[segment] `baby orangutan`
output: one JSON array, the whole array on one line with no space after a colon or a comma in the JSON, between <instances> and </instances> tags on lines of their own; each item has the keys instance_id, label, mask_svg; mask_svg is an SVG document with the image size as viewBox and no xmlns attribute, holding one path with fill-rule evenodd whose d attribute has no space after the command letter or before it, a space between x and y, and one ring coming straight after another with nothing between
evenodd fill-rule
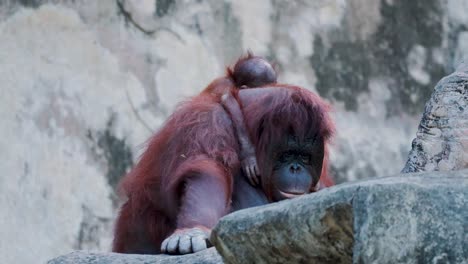
<instances>
[{"instance_id":1,"label":"baby orangutan","mask_svg":"<svg viewBox=\"0 0 468 264\"><path fill-rule=\"evenodd\" d=\"M226 76L214 80L202 93L209 93L220 97L222 105L229 114L232 120L240 147L240 151L239 155L242 168L246 177L253 186L258 186L260 173L257 163L255 149L248 134L240 104L235 96L234 91L243 89L256 88L267 85L275 84L277 80L277 73L269 62L262 57L256 56L249 52L246 56L238 60L232 69L228 67Z\"/></svg>"}]
</instances>

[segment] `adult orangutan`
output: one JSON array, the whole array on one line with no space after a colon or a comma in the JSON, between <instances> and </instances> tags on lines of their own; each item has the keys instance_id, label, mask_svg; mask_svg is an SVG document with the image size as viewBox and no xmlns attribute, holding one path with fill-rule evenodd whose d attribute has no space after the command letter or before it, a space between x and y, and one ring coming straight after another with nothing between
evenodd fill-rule
<instances>
[{"instance_id":1,"label":"adult orangutan","mask_svg":"<svg viewBox=\"0 0 468 264\"><path fill-rule=\"evenodd\" d=\"M227 88L221 103L219 93L205 92L183 103L169 118L161 130L154 135L137 165L124 179L121 186L129 200L122 206L116 225L113 250L117 252L150 254L155 253L185 254L199 251L208 247L210 230L222 216L237 210L290 198L315 191L319 181L324 185L328 184L326 147L332 134L333 126L328 114L328 107L317 95L300 87L278 84L274 84L267 87L237 90ZM241 168L239 155L241 148L238 137L238 123L234 120L239 116L234 112L240 109L245 121L244 125L256 153L260 175L260 183L257 187L249 184Z\"/></svg>"}]
</instances>

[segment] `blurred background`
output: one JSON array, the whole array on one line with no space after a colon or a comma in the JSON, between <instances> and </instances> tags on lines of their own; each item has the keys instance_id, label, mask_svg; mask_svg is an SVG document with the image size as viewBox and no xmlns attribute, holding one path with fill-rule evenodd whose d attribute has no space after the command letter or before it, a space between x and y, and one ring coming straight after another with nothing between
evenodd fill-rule
<instances>
[{"instance_id":1,"label":"blurred background","mask_svg":"<svg viewBox=\"0 0 468 264\"><path fill-rule=\"evenodd\" d=\"M468 51L468 0L255 0L199 0L195 1L171 0L0 0L0 197L0 263L40 263L58 255L79 249L106 251L110 250L113 222L119 201L114 190L118 181L135 163L145 146L145 142L152 133L159 128L178 102L201 91L210 81L224 73L224 69L249 49L258 55L265 56L278 66L280 82L299 85L318 93L333 104L333 115L338 128L332 151L331 162L333 175L338 183L395 174L403 168L425 104L438 80L452 71Z\"/></svg>"}]
</instances>

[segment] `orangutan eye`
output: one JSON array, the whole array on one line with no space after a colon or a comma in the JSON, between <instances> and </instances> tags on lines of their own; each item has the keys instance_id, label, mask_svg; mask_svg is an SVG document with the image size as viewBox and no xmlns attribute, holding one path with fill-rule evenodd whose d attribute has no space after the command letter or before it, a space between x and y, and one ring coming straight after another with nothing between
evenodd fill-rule
<instances>
[{"instance_id":1,"label":"orangutan eye","mask_svg":"<svg viewBox=\"0 0 468 264\"><path fill-rule=\"evenodd\" d=\"M308 164L310 163L310 156L308 155L300 155L300 159L303 163Z\"/></svg>"}]
</instances>

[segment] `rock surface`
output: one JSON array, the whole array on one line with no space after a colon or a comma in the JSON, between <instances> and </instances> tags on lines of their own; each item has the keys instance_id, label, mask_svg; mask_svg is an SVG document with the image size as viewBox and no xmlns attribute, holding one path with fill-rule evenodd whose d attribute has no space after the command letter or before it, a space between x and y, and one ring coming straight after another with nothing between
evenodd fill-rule
<instances>
[{"instance_id":1,"label":"rock surface","mask_svg":"<svg viewBox=\"0 0 468 264\"><path fill-rule=\"evenodd\" d=\"M213 231L211 239L222 256L218 255L214 248L191 255L181 256L151 255L132 255L109 253L93 253L78 251L51 260L48 264L59 264L76 263L81 264L104 263L205 263L233 263L437 263L468 263L468 170L453 172L440 172L408 174L339 185L319 192L294 199L261 207L242 210L224 217Z\"/></svg>"},{"instance_id":2,"label":"rock surface","mask_svg":"<svg viewBox=\"0 0 468 264\"><path fill-rule=\"evenodd\" d=\"M436 86L431 98L427 103L418 130L417 137L413 140L412 147L408 160L402 172L441 171L448 171L468 168L468 64L462 63L454 73L442 79Z\"/></svg>"},{"instance_id":3,"label":"rock surface","mask_svg":"<svg viewBox=\"0 0 468 264\"><path fill-rule=\"evenodd\" d=\"M220 255L216 251L214 247L197 253L183 256L153 255L120 254L114 253L93 253L81 251L77 251L63 256L58 257L49 261L48 264L189 264L193 263L214 264L224 263L223 262Z\"/></svg>"},{"instance_id":4,"label":"rock surface","mask_svg":"<svg viewBox=\"0 0 468 264\"><path fill-rule=\"evenodd\" d=\"M226 263L468 263L468 170L455 172L414 174L403 175L340 185L312 194L291 200L256 208L239 211L222 218L212 233L212 240Z\"/></svg>"}]
</instances>

